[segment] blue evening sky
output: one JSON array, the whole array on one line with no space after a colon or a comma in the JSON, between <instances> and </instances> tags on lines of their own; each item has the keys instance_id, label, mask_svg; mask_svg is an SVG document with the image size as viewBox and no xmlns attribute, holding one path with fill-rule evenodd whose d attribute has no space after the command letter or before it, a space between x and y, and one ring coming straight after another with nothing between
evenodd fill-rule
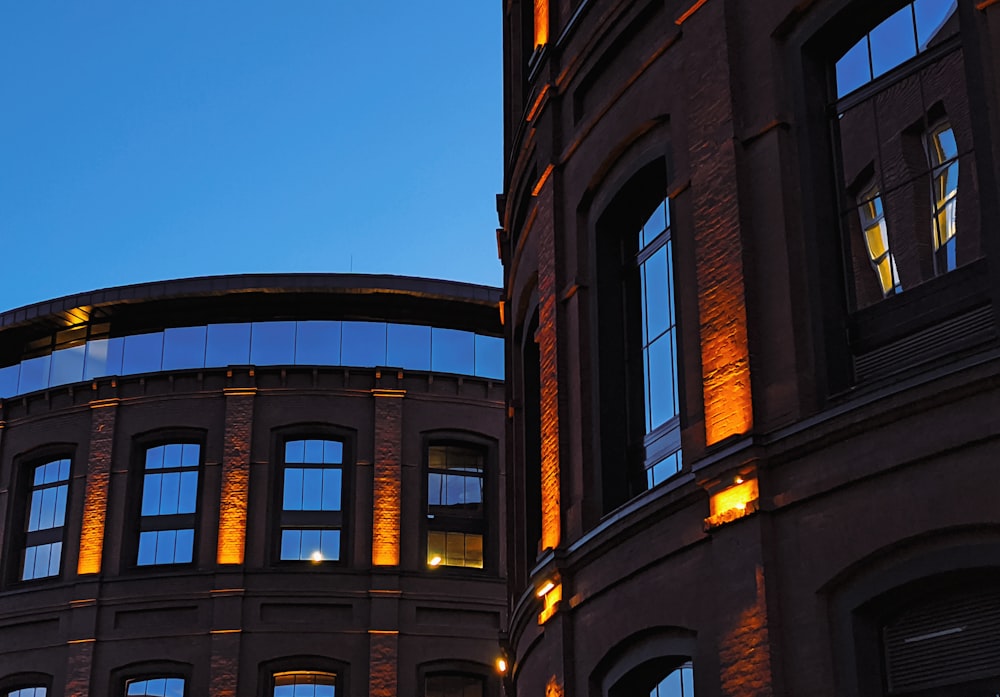
<instances>
[{"instance_id":1,"label":"blue evening sky","mask_svg":"<svg viewBox=\"0 0 1000 697\"><path fill-rule=\"evenodd\" d=\"M500 0L466 0L439 6L405 0L82 0L0 0L0 310L85 290L161 279L227 273L286 272L358 272L428 276L497 285L502 281L495 240L495 196L502 184Z\"/></svg>"}]
</instances>

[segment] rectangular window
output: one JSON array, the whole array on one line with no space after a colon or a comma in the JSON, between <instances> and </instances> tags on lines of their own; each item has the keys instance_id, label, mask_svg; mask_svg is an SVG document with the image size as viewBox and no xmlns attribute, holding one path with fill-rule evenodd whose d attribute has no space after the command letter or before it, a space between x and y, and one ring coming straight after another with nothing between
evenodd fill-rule
<instances>
[{"instance_id":1,"label":"rectangular window","mask_svg":"<svg viewBox=\"0 0 1000 697\"><path fill-rule=\"evenodd\" d=\"M288 672L276 673L273 677L273 697L336 697L336 675L332 673L309 671L290 671Z\"/></svg>"},{"instance_id":2,"label":"rectangular window","mask_svg":"<svg viewBox=\"0 0 1000 697\"><path fill-rule=\"evenodd\" d=\"M343 445L342 441L319 439L298 439L286 441L284 445L282 475L282 494L279 559L286 560L335 561L340 559L341 542L343 478Z\"/></svg>"},{"instance_id":3,"label":"rectangular window","mask_svg":"<svg viewBox=\"0 0 1000 697\"><path fill-rule=\"evenodd\" d=\"M129 697L185 697L185 682L183 678L151 678L149 679L135 679L127 681L125 694Z\"/></svg>"},{"instance_id":4,"label":"rectangular window","mask_svg":"<svg viewBox=\"0 0 1000 697\"><path fill-rule=\"evenodd\" d=\"M189 563L193 561L201 445L190 443L172 443L149 448L145 451L140 518L140 525L137 564L141 566Z\"/></svg>"},{"instance_id":5,"label":"rectangular window","mask_svg":"<svg viewBox=\"0 0 1000 697\"><path fill-rule=\"evenodd\" d=\"M427 516L428 522L427 545L427 562L430 567L448 566L483 568L483 547L485 528L484 491L484 454L481 449L462 445L430 445L427 452Z\"/></svg>"},{"instance_id":6,"label":"rectangular window","mask_svg":"<svg viewBox=\"0 0 1000 697\"><path fill-rule=\"evenodd\" d=\"M69 477L71 466L70 459L58 459L34 466L31 471L31 488L25 532L25 546L21 570L21 581L58 576L60 569Z\"/></svg>"}]
</instances>

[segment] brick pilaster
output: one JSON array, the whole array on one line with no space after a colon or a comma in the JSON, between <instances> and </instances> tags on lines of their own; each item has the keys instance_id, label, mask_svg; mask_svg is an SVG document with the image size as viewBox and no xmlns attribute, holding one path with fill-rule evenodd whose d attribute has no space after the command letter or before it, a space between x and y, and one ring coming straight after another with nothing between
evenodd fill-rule
<instances>
[{"instance_id":1,"label":"brick pilaster","mask_svg":"<svg viewBox=\"0 0 1000 697\"><path fill-rule=\"evenodd\" d=\"M369 685L368 693L369 697L396 697L397 693L398 667L398 632L369 630L370 654Z\"/></svg>"},{"instance_id":2,"label":"brick pilaster","mask_svg":"<svg viewBox=\"0 0 1000 697\"><path fill-rule=\"evenodd\" d=\"M77 575L99 574L101 570L108 495L110 480L118 399L110 399L91 402L92 418L90 436L90 449L87 465L84 504Z\"/></svg>"},{"instance_id":3,"label":"brick pilaster","mask_svg":"<svg viewBox=\"0 0 1000 697\"><path fill-rule=\"evenodd\" d=\"M372 563L376 566L395 566L399 564L399 540L401 493L402 413L402 400L405 395L404 390L373 390L375 414L374 431L373 535L372 548Z\"/></svg>"},{"instance_id":4,"label":"brick pilaster","mask_svg":"<svg viewBox=\"0 0 1000 697\"><path fill-rule=\"evenodd\" d=\"M226 400L224 445L220 502L217 559L218 564L242 564L244 560L245 542L250 470L250 455L255 389L251 388L234 388L225 390Z\"/></svg>"}]
</instances>

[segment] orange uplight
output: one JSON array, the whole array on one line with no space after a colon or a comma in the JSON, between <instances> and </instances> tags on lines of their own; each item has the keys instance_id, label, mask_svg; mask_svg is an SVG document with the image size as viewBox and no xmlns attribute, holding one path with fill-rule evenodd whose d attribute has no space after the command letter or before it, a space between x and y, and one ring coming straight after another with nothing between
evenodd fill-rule
<instances>
[{"instance_id":1,"label":"orange uplight","mask_svg":"<svg viewBox=\"0 0 1000 697\"><path fill-rule=\"evenodd\" d=\"M711 516L705 521L711 528L743 517L756 510L759 495L757 478L745 480L741 477L736 478L741 482L716 493L710 498L710 510Z\"/></svg>"},{"instance_id":2,"label":"orange uplight","mask_svg":"<svg viewBox=\"0 0 1000 697\"><path fill-rule=\"evenodd\" d=\"M558 603L562 600L562 584L549 581L537 591L538 597L542 598L543 604L543 608L538 617L538 623L541 625L548 621L556 612Z\"/></svg>"},{"instance_id":3,"label":"orange uplight","mask_svg":"<svg viewBox=\"0 0 1000 697\"><path fill-rule=\"evenodd\" d=\"M549 0L534 0L534 46L537 48L547 44L549 39Z\"/></svg>"},{"instance_id":4,"label":"orange uplight","mask_svg":"<svg viewBox=\"0 0 1000 697\"><path fill-rule=\"evenodd\" d=\"M376 456L374 466L374 484L372 562L374 566L395 566L399 564L400 517L401 505L401 466L400 457L402 400L406 394L405 390L376 389L371 392L375 398L376 416Z\"/></svg>"},{"instance_id":5,"label":"orange uplight","mask_svg":"<svg viewBox=\"0 0 1000 697\"><path fill-rule=\"evenodd\" d=\"M91 454L88 464L84 500L84 506L78 564L78 575L98 574L101 570L108 493L111 471L111 457L117 401L113 399L91 402L92 418Z\"/></svg>"},{"instance_id":6,"label":"orange uplight","mask_svg":"<svg viewBox=\"0 0 1000 697\"><path fill-rule=\"evenodd\" d=\"M773 681L770 651L769 628L763 569L756 566L756 597L738 613L734 613L731 623L720 636L719 653L723 690L730 694L754 696L767 693L763 686L770 686Z\"/></svg>"},{"instance_id":7,"label":"orange uplight","mask_svg":"<svg viewBox=\"0 0 1000 697\"><path fill-rule=\"evenodd\" d=\"M223 468L224 474L220 502L219 525L219 533L217 551L217 561L220 565L227 564L242 564L244 559L246 519L247 515L247 499L249 479L249 468L246 464L228 463Z\"/></svg>"},{"instance_id":8,"label":"orange uplight","mask_svg":"<svg viewBox=\"0 0 1000 697\"><path fill-rule=\"evenodd\" d=\"M501 656L497 658L495 663L496 667L498 673L503 674L507 673L508 666L507 662L505 658Z\"/></svg>"},{"instance_id":9,"label":"orange uplight","mask_svg":"<svg viewBox=\"0 0 1000 697\"><path fill-rule=\"evenodd\" d=\"M701 334L706 443L710 446L732 436L748 433L752 425L752 403L746 315L739 269L733 269L731 273L717 274L720 280L710 288L702 289L699 294L699 304L702 316Z\"/></svg>"}]
</instances>

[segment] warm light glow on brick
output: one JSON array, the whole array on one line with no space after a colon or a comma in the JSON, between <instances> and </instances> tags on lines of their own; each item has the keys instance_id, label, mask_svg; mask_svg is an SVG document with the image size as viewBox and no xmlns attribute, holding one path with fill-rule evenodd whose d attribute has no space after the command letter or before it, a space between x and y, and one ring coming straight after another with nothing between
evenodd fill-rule
<instances>
[{"instance_id":1,"label":"warm light glow on brick","mask_svg":"<svg viewBox=\"0 0 1000 697\"><path fill-rule=\"evenodd\" d=\"M253 391L227 391L225 439L222 473L222 489L220 498L219 526L217 552L217 561L219 565L242 564L244 560L249 480L250 438L252 425Z\"/></svg>"},{"instance_id":2,"label":"warm light glow on brick","mask_svg":"<svg viewBox=\"0 0 1000 697\"><path fill-rule=\"evenodd\" d=\"M552 676L547 683L546 688L545 697L564 697L565 693L562 686L555 676Z\"/></svg>"},{"instance_id":3,"label":"warm light glow on brick","mask_svg":"<svg viewBox=\"0 0 1000 697\"><path fill-rule=\"evenodd\" d=\"M741 518L757 510L757 504L759 495L757 478L746 480L741 478L741 482L714 494L710 500L710 516L706 521L707 527L715 527Z\"/></svg>"},{"instance_id":4,"label":"warm light glow on brick","mask_svg":"<svg viewBox=\"0 0 1000 697\"><path fill-rule=\"evenodd\" d=\"M542 588L548 588L544 594L540 594L543 604L543 608L538 617L538 624L544 624L556 613L558 604L562 598L562 587L561 583L555 584L549 582Z\"/></svg>"},{"instance_id":5,"label":"warm light glow on brick","mask_svg":"<svg viewBox=\"0 0 1000 697\"><path fill-rule=\"evenodd\" d=\"M549 0L534 0L534 45L536 48L547 44L549 39Z\"/></svg>"},{"instance_id":6,"label":"warm light glow on brick","mask_svg":"<svg viewBox=\"0 0 1000 697\"><path fill-rule=\"evenodd\" d=\"M368 693L369 697L397 697L398 632L369 630L370 642L369 686Z\"/></svg>"},{"instance_id":7,"label":"warm light glow on brick","mask_svg":"<svg viewBox=\"0 0 1000 697\"><path fill-rule=\"evenodd\" d=\"M395 566L399 564L400 515L401 505L401 437L402 399L405 395L405 390L372 390L375 401L375 449L372 560L373 566Z\"/></svg>"},{"instance_id":8,"label":"warm light glow on brick","mask_svg":"<svg viewBox=\"0 0 1000 697\"><path fill-rule=\"evenodd\" d=\"M737 615L734 622L721 637L719 656L721 671L721 683L725 688L727 694L736 694L748 697L760 697L773 694L770 688L773 683L770 662L770 646L763 570L759 565L756 569L756 597L753 603Z\"/></svg>"},{"instance_id":9,"label":"warm light glow on brick","mask_svg":"<svg viewBox=\"0 0 1000 697\"><path fill-rule=\"evenodd\" d=\"M736 273L728 273L726 269L716 269L711 273L719 279L718 283L706 292L700 294L699 302L703 320L701 330L703 381L705 416L706 444L710 446L732 436L747 433L752 425L752 409L746 314L741 287L741 277Z\"/></svg>"},{"instance_id":10,"label":"warm light glow on brick","mask_svg":"<svg viewBox=\"0 0 1000 697\"><path fill-rule=\"evenodd\" d=\"M91 403L92 412L91 436L84 497L84 507L80 540L80 547L77 571L78 575L97 574L101 571L108 491L111 471L111 462L116 414L117 400L104 400Z\"/></svg>"}]
</instances>

